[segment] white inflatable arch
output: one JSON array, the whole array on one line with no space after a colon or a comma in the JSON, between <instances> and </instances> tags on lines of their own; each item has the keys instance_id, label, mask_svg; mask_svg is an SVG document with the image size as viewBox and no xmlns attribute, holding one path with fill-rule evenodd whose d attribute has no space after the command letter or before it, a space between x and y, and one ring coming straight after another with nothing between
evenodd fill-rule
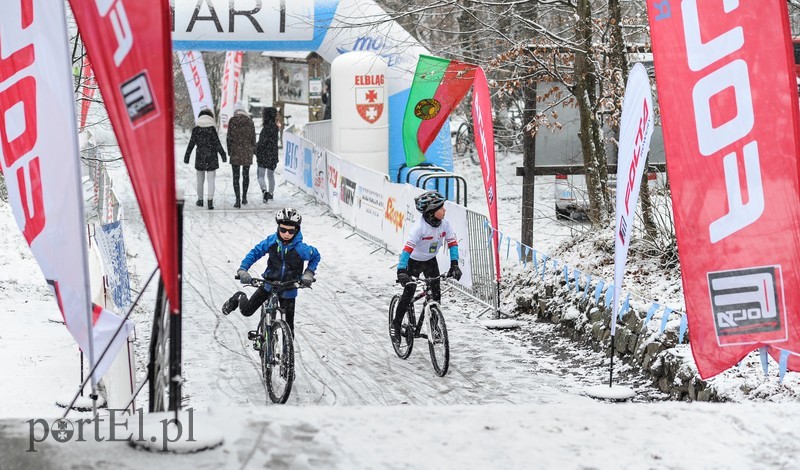
<instances>
[{"instance_id":1,"label":"white inflatable arch","mask_svg":"<svg viewBox=\"0 0 800 470\"><path fill-rule=\"evenodd\" d=\"M172 46L177 50L229 51L314 51L330 62L341 54L352 51L374 52L382 56L388 64L387 81L389 116L389 175L392 180L397 180L398 171L405 162L401 132L403 117L416 64L420 54L430 53L371 0L263 0L259 3L252 0L173 0ZM452 151L448 122L426 154L427 162L452 171Z\"/></svg>"}]
</instances>

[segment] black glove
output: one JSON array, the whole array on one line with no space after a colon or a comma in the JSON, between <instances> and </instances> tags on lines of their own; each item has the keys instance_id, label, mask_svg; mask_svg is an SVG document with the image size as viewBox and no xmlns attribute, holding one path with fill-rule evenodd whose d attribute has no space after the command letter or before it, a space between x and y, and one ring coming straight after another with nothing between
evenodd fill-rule
<instances>
[{"instance_id":1,"label":"black glove","mask_svg":"<svg viewBox=\"0 0 800 470\"><path fill-rule=\"evenodd\" d=\"M237 276L238 276L241 283L244 284L250 284L252 281L252 277L249 273L249 272L243 269L239 269L237 272Z\"/></svg>"},{"instance_id":2,"label":"black glove","mask_svg":"<svg viewBox=\"0 0 800 470\"><path fill-rule=\"evenodd\" d=\"M184 158L184 162L185 164L189 164L190 159L188 156Z\"/></svg>"},{"instance_id":3,"label":"black glove","mask_svg":"<svg viewBox=\"0 0 800 470\"><path fill-rule=\"evenodd\" d=\"M301 284L306 287L310 287L315 280L314 273L313 271L306 269L302 275L300 279Z\"/></svg>"},{"instance_id":4,"label":"black glove","mask_svg":"<svg viewBox=\"0 0 800 470\"><path fill-rule=\"evenodd\" d=\"M459 280L462 276L462 272L459 267L458 262L458 260L451 260L451 266L448 272L448 276L454 278L455 280Z\"/></svg>"},{"instance_id":5,"label":"black glove","mask_svg":"<svg viewBox=\"0 0 800 470\"><path fill-rule=\"evenodd\" d=\"M403 287L407 284L412 281L411 277L408 275L407 270L403 269L398 269L397 272L397 283L402 285Z\"/></svg>"}]
</instances>

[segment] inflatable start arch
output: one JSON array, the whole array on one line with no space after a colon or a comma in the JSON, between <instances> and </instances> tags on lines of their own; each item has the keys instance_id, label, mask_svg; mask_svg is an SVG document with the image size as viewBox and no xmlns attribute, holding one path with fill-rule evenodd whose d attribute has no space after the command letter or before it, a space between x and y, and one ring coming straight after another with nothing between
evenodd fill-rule
<instances>
[{"instance_id":1,"label":"inflatable start arch","mask_svg":"<svg viewBox=\"0 0 800 470\"><path fill-rule=\"evenodd\" d=\"M230 51L235 50L260 51L301 51L316 52L329 62L344 53L354 51L373 52L383 57L388 65L386 78L387 84L389 116L389 175L394 181L405 161L402 139L402 123L416 64L420 54L430 53L371 0L262 0L260 6L251 0L173 0L172 5L172 29L173 47L178 50ZM449 121L442 129L434 143L426 153L427 162L453 171ZM368 24L360 27L356 21Z\"/></svg>"}]
</instances>

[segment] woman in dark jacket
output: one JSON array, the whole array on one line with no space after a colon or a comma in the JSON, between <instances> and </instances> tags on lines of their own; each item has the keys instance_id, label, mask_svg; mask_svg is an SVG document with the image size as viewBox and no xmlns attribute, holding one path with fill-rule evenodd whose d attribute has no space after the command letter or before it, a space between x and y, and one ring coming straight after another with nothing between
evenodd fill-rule
<instances>
[{"instance_id":1,"label":"woman in dark jacket","mask_svg":"<svg viewBox=\"0 0 800 470\"><path fill-rule=\"evenodd\" d=\"M184 163L189 163L192 150L197 146L195 165L197 172L197 206L203 207L203 194L204 180L208 178L208 209L213 209L213 200L215 188L215 172L219 167L217 153L221 156L223 162L226 162L226 154L219 139L215 125L213 112L208 109L202 109L198 116L197 125L193 128L190 140L184 158Z\"/></svg>"},{"instance_id":2,"label":"woman in dark jacket","mask_svg":"<svg viewBox=\"0 0 800 470\"><path fill-rule=\"evenodd\" d=\"M234 116L228 121L227 146L232 168L235 202L234 207L238 208L247 204L247 196L249 184L249 168L252 164L256 145L255 125L240 101L234 105ZM241 199L239 181L240 167L242 184Z\"/></svg>"},{"instance_id":3,"label":"woman in dark jacket","mask_svg":"<svg viewBox=\"0 0 800 470\"><path fill-rule=\"evenodd\" d=\"M266 107L263 111L263 125L256 148L257 172L257 178L262 191L264 203L273 198L274 188L274 174L278 161L278 151L279 125L277 121L277 109L273 107ZM269 184L268 188L265 180L265 173Z\"/></svg>"}]
</instances>

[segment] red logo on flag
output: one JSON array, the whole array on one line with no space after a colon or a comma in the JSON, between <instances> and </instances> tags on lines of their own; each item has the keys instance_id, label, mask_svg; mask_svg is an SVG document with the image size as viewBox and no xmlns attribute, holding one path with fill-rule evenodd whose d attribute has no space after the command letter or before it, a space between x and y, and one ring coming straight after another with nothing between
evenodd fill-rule
<instances>
[{"instance_id":1,"label":"red logo on flag","mask_svg":"<svg viewBox=\"0 0 800 470\"><path fill-rule=\"evenodd\" d=\"M371 124L375 122L381 117L384 107L384 91L382 88L368 87L355 87L356 99L356 108L360 116L366 121Z\"/></svg>"}]
</instances>

